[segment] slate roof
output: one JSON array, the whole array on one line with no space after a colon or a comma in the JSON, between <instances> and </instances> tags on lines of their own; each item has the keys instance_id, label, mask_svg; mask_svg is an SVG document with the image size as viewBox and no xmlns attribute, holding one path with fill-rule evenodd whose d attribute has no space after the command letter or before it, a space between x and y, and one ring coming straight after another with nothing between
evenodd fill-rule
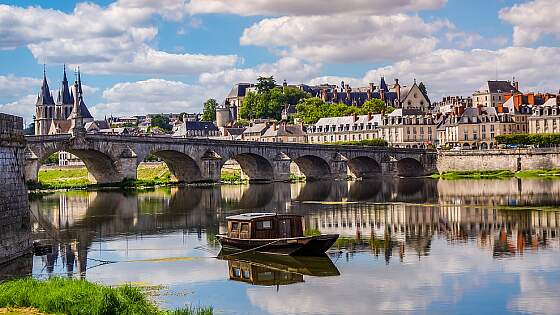
<instances>
[{"instance_id":1,"label":"slate roof","mask_svg":"<svg viewBox=\"0 0 560 315\"><path fill-rule=\"evenodd\" d=\"M512 91L517 92L519 92L510 82L506 81L498 81L494 80L492 81L488 81L482 86L481 86L477 92L484 93L507 93Z\"/></svg>"},{"instance_id":2,"label":"slate roof","mask_svg":"<svg viewBox=\"0 0 560 315\"><path fill-rule=\"evenodd\" d=\"M71 94L67 78L65 65L64 64L63 77L62 84L58 94L57 104L72 104L74 103L74 99L72 94Z\"/></svg>"},{"instance_id":3,"label":"slate roof","mask_svg":"<svg viewBox=\"0 0 560 315\"><path fill-rule=\"evenodd\" d=\"M227 98L244 97L246 94L247 87L248 88L253 86L253 84L247 83L239 83L235 85L234 86L229 93L227 97Z\"/></svg>"},{"instance_id":4,"label":"slate roof","mask_svg":"<svg viewBox=\"0 0 560 315\"><path fill-rule=\"evenodd\" d=\"M46 76L46 74L44 74L44 76L42 84L40 93L38 95L36 105L55 105L55 103L52 95L49 88Z\"/></svg>"},{"instance_id":5,"label":"slate roof","mask_svg":"<svg viewBox=\"0 0 560 315\"><path fill-rule=\"evenodd\" d=\"M306 134L302 127L298 125L279 125L276 130L273 128L269 128L263 135L263 137L290 136L305 136Z\"/></svg>"},{"instance_id":6,"label":"slate roof","mask_svg":"<svg viewBox=\"0 0 560 315\"><path fill-rule=\"evenodd\" d=\"M251 133L262 133L267 130L266 129L270 127L270 125L266 123L257 123L259 124L254 124L251 126L245 129L244 134Z\"/></svg>"},{"instance_id":7,"label":"slate roof","mask_svg":"<svg viewBox=\"0 0 560 315\"><path fill-rule=\"evenodd\" d=\"M219 131L219 129L212 122L198 121L188 121L184 123L185 125L185 130L189 131L193 130L212 131Z\"/></svg>"},{"instance_id":8,"label":"slate roof","mask_svg":"<svg viewBox=\"0 0 560 315\"><path fill-rule=\"evenodd\" d=\"M315 125L316 127L321 126L343 125L350 124L348 125L358 124L365 123L363 124L372 123L372 124L377 123L379 126L381 123L381 114L373 114L371 120L368 120L368 115L358 115L356 121L354 121L354 116L330 117L320 118Z\"/></svg>"}]
</instances>

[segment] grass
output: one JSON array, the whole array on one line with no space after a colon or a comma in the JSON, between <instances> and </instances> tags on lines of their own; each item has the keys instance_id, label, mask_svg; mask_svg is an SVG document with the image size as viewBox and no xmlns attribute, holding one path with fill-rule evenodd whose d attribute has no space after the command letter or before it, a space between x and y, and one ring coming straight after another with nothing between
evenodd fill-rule
<instances>
[{"instance_id":1,"label":"grass","mask_svg":"<svg viewBox=\"0 0 560 315\"><path fill-rule=\"evenodd\" d=\"M556 169L552 169L550 170L532 170L513 172L506 170L482 171L453 171L430 175L432 176L429 177L447 180L466 179L506 179L515 177L516 178L524 178L529 179L533 178L550 179L560 179L560 170Z\"/></svg>"},{"instance_id":2,"label":"grass","mask_svg":"<svg viewBox=\"0 0 560 315\"><path fill-rule=\"evenodd\" d=\"M197 308L189 307L172 311L161 310L147 298L145 293L139 289L128 285L116 287L108 287L82 280L59 278L51 278L47 280L39 280L31 278L25 278L0 284L0 308L14 308L19 309L34 308L34 313L13 313L17 314L39 314L43 313L77 315L86 314L90 315L118 314L175 315L209 315L213 314L212 308Z\"/></svg>"},{"instance_id":3,"label":"grass","mask_svg":"<svg viewBox=\"0 0 560 315\"><path fill-rule=\"evenodd\" d=\"M437 178L446 180L465 179L501 179L510 178L516 175L508 170L495 170L493 171L453 171L436 174L431 175L432 178Z\"/></svg>"},{"instance_id":4,"label":"grass","mask_svg":"<svg viewBox=\"0 0 560 315\"><path fill-rule=\"evenodd\" d=\"M319 236L321 235L321 231L317 229L308 229L307 231L306 229L304 235L307 236Z\"/></svg>"}]
</instances>

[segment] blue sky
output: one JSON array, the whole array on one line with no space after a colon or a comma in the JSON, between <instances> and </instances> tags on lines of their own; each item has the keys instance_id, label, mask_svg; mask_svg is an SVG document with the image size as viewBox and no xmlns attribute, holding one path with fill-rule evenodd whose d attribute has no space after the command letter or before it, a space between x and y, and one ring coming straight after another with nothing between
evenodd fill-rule
<instances>
[{"instance_id":1,"label":"blue sky","mask_svg":"<svg viewBox=\"0 0 560 315\"><path fill-rule=\"evenodd\" d=\"M221 102L233 83L253 81L260 75L273 75L279 82L285 79L292 83L338 83L342 80L356 86L379 81L381 74L391 81L398 77L403 84L411 84L415 78L427 85L432 101L447 95L469 95L486 80L518 78L522 90L556 92L560 89L558 69L560 65L560 10L556 0L515 1L511 0L353 0L339 1L317 0L160 0L132 0L74 1L19 0L0 2L0 111L21 115L30 120L41 79L43 63L47 63L47 74L53 94L59 88L63 62L71 69L79 65L86 85L85 96L86 102L95 116L165 112L200 111L204 100L212 97Z\"/></svg>"}]
</instances>

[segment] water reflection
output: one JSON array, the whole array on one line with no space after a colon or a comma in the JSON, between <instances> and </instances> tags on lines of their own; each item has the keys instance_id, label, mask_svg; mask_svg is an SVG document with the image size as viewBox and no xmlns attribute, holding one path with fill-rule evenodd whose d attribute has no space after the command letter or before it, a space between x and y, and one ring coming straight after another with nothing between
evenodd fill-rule
<instances>
[{"instance_id":1,"label":"water reflection","mask_svg":"<svg viewBox=\"0 0 560 315\"><path fill-rule=\"evenodd\" d=\"M424 313L480 312L479 303L470 303L470 298L485 299L488 292L507 292L499 303L493 300L489 305L505 312L547 312L560 304L550 302L557 294L557 286L550 279L560 279L560 238L560 212L550 208L559 204L560 186L557 182L535 180L441 181L425 179L403 179L391 180L382 178L367 181L345 182L280 183L263 185L169 188L136 193L112 191L53 193L31 201L35 237L47 245L41 255L33 258L33 275L40 276L58 274L86 278L111 284L149 281L190 293L164 299L165 306L176 307L191 302L212 305L226 313L261 314L369 314L373 311ZM328 258L313 262L297 260L283 261L259 257L215 257L220 249L213 236L225 228L225 216L248 211L270 211L303 214L305 229L342 235ZM528 302L529 288L541 283L544 290L542 308ZM284 287L278 292L267 287L276 285ZM0 269L0 278L6 273L6 269ZM104 260L119 263L105 265ZM532 209L546 208L547 212Z\"/></svg>"},{"instance_id":2,"label":"water reflection","mask_svg":"<svg viewBox=\"0 0 560 315\"><path fill-rule=\"evenodd\" d=\"M340 276L339 271L328 256L310 257L289 256L281 255L271 255L259 253L254 253L238 255L236 252L227 252L222 249L217 258L228 262L228 271L230 280L248 283L255 285L269 286L274 285L286 285L300 282L304 282L304 275L318 277Z\"/></svg>"}]
</instances>

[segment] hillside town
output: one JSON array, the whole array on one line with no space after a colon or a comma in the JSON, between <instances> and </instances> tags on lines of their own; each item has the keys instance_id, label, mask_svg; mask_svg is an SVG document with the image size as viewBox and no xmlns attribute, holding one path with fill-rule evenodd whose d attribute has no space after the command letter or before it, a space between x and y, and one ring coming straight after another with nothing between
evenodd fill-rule
<instances>
[{"instance_id":1,"label":"hillside town","mask_svg":"<svg viewBox=\"0 0 560 315\"><path fill-rule=\"evenodd\" d=\"M389 146L403 148L432 148L458 150L473 149L490 149L497 148L496 135L556 133L560 131L560 100L555 93L536 93L532 91L523 91L516 79L505 81L494 80L485 82L469 96L446 96L440 101L431 101L424 83L401 84L397 78L390 85L383 76L378 83L371 83L363 87L353 87L343 82L338 85L329 84L313 85L300 84L290 85L285 81L279 86L272 77L258 79L256 83L236 83L221 104L214 100L209 100L204 106L205 113L175 113L93 118L84 100L81 75L78 69L76 75L77 93L69 86L66 70L64 66L60 88L55 92L56 102L45 74L37 99L33 133L39 135L72 133L73 117L80 116L88 133L194 138L207 138L227 140L318 144L379 139L386 141ZM268 104L283 102L267 113L251 112L252 100L264 93L276 93L279 98L268 100ZM311 118L305 116L304 110L317 110L328 107L341 108L349 115L316 114ZM62 152L60 156L60 165L70 165L80 160L70 154Z\"/></svg>"}]
</instances>

